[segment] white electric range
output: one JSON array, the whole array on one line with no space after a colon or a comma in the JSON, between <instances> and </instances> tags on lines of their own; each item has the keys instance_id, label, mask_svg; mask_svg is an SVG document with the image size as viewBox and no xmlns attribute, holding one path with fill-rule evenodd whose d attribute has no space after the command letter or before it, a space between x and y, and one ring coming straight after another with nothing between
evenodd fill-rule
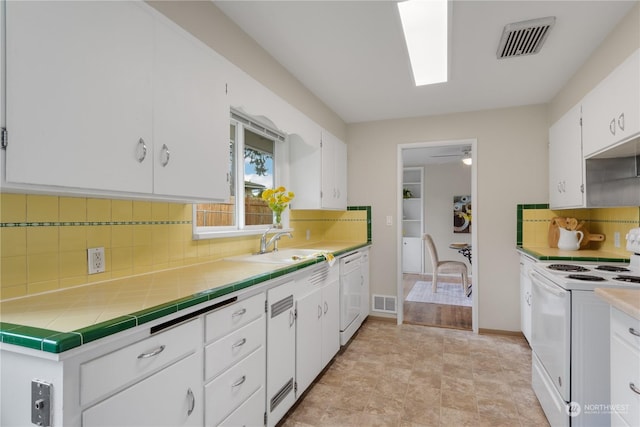
<instances>
[{"instance_id":1,"label":"white electric range","mask_svg":"<svg viewBox=\"0 0 640 427\"><path fill-rule=\"evenodd\" d=\"M609 364L609 305L594 295L594 289L598 287L640 288L640 227L632 230L626 235L627 249L630 253L630 263L594 263L544 262L536 263L530 274L532 281L532 386L551 425L556 426L610 426L611 403L609 396L610 383Z\"/></svg>"}]
</instances>

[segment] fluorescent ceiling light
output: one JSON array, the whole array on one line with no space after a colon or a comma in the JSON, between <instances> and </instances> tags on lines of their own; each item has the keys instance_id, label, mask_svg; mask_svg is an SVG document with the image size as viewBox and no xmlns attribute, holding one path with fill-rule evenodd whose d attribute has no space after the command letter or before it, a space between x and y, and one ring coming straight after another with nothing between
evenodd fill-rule
<instances>
[{"instance_id":1,"label":"fluorescent ceiling light","mask_svg":"<svg viewBox=\"0 0 640 427\"><path fill-rule=\"evenodd\" d=\"M448 0L407 0L398 3L398 8L412 68L414 79L416 86L446 82L448 75L447 65L448 61L447 53L448 43Z\"/></svg>"}]
</instances>

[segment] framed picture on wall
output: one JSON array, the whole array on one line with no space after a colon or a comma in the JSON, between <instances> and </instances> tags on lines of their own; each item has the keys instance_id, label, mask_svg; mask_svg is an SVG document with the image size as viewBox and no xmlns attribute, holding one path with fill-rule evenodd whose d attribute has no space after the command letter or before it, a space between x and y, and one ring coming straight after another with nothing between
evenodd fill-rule
<instances>
[{"instance_id":1,"label":"framed picture on wall","mask_svg":"<svg viewBox=\"0 0 640 427\"><path fill-rule=\"evenodd\" d=\"M463 196L454 196L453 201L453 229L454 233L471 233L471 224L472 218L471 195L465 195Z\"/></svg>"}]
</instances>

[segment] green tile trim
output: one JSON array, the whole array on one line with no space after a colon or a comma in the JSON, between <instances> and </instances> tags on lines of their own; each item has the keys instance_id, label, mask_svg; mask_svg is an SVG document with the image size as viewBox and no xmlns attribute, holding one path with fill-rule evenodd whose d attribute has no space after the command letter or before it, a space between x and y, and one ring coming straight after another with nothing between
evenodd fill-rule
<instances>
[{"instance_id":1,"label":"green tile trim","mask_svg":"<svg viewBox=\"0 0 640 427\"><path fill-rule=\"evenodd\" d=\"M121 316L116 318L73 331L82 334L82 345L99 339L137 326L137 321L135 317L131 316Z\"/></svg>"},{"instance_id":2,"label":"green tile trim","mask_svg":"<svg viewBox=\"0 0 640 427\"><path fill-rule=\"evenodd\" d=\"M172 302L145 309L131 314L136 318L138 326L140 325L157 319L177 312L178 308L174 301Z\"/></svg>"},{"instance_id":3,"label":"green tile trim","mask_svg":"<svg viewBox=\"0 0 640 427\"><path fill-rule=\"evenodd\" d=\"M43 350L43 342L45 338L58 334L60 332L46 329L20 325L1 332L3 343L12 344L38 350Z\"/></svg>"},{"instance_id":4,"label":"green tile trim","mask_svg":"<svg viewBox=\"0 0 640 427\"><path fill-rule=\"evenodd\" d=\"M60 353L82 345L82 338L81 334L72 332L66 332L68 333L61 332L45 338L42 343L42 351L53 353Z\"/></svg>"}]
</instances>

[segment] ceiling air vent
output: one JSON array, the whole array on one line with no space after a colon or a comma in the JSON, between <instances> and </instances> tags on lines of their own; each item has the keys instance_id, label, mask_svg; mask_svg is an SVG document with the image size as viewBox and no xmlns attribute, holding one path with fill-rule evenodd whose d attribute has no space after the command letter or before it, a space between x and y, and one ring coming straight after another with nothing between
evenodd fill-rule
<instances>
[{"instance_id":1,"label":"ceiling air vent","mask_svg":"<svg viewBox=\"0 0 640 427\"><path fill-rule=\"evenodd\" d=\"M497 59L528 55L538 53L542 46L555 22L554 16L507 24L504 28L497 53Z\"/></svg>"}]
</instances>

